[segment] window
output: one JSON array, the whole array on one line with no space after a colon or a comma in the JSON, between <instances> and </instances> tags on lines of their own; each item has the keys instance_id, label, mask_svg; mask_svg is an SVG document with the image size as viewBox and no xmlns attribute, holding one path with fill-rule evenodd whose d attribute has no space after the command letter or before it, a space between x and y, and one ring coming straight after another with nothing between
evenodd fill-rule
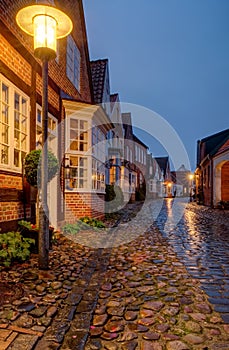
<instances>
[{"instance_id":1,"label":"window","mask_svg":"<svg viewBox=\"0 0 229 350\"><path fill-rule=\"evenodd\" d=\"M150 181L149 179L149 190L150 192L154 192L154 182L152 178Z\"/></svg>"},{"instance_id":2,"label":"window","mask_svg":"<svg viewBox=\"0 0 229 350\"><path fill-rule=\"evenodd\" d=\"M77 119L71 118L70 121L70 150L73 151L77 151L86 152L88 149L88 122L84 120Z\"/></svg>"},{"instance_id":3,"label":"window","mask_svg":"<svg viewBox=\"0 0 229 350\"><path fill-rule=\"evenodd\" d=\"M105 136L102 131L98 126L94 125L93 124L92 131L92 152L95 157L103 162L105 162L105 157L106 147Z\"/></svg>"},{"instance_id":4,"label":"window","mask_svg":"<svg viewBox=\"0 0 229 350\"><path fill-rule=\"evenodd\" d=\"M105 189L105 168L103 163L95 159L92 159L92 189L104 191Z\"/></svg>"},{"instance_id":5,"label":"window","mask_svg":"<svg viewBox=\"0 0 229 350\"><path fill-rule=\"evenodd\" d=\"M69 185L70 189L83 189L87 188L88 170L88 161L87 157L82 157L74 155L66 155L69 159L70 165L70 178Z\"/></svg>"},{"instance_id":6,"label":"window","mask_svg":"<svg viewBox=\"0 0 229 350\"><path fill-rule=\"evenodd\" d=\"M42 144L42 109L40 105L37 105L37 110L36 114L37 118L36 125L36 148L41 148ZM48 133L49 141L57 137L57 124L58 124L57 120L54 116L49 113L48 114Z\"/></svg>"},{"instance_id":7,"label":"window","mask_svg":"<svg viewBox=\"0 0 229 350\"><path fill-rule=\"evenodd\" d=\"M25 156L28 151L28 134L29 126L28 128L29 112L29 98L25 95L7 80L0 75L0 164L15 170L20 170Z\"/></svg>"},{"instance_id":8,"label":"window","mask_svg":"<svg viewBox=\"0 0 229 350\"><path fill-rule=\"evenodd\" d=\"M67 76L69 79L74 85L79 92L80 86L80 52L75 43L72 37L73 36L68 36L67 39L67 48L66 67L66 72Z\"/></svg>"}]
</instances>

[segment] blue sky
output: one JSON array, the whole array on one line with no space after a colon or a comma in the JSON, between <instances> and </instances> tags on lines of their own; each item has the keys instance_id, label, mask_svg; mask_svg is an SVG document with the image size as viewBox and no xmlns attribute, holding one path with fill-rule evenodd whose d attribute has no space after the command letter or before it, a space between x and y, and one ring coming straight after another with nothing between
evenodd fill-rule
<instances>
[{"instance_id":1,"label":"blue sky","mask_svg":"<svg viewBox=\"0 0 229 350\"><path fill-rule=\"evenodd\" d=\"M191 164L191 168L195 169L196 141L200 139L229 127L229 98L229 0L223 0L108 0L84 0L84 7L89 45L90 59L109 58L111 93L119 92L121 101L142 106L156 112L165 119L176 131L187 150ZM146 142L155 156L166 155L164 149L153 137L137 130L138 136ZM138 115L139 120L145 116Z\"/></svg>"}]
</instances>

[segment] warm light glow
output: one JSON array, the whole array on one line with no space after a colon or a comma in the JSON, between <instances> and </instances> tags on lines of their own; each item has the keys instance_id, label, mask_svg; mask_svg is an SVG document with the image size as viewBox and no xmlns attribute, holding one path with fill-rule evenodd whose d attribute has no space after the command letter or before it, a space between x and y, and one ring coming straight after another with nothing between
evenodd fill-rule
<instances>
[{"instance_id":1,"label":"warm light glow","mask_svg":"<svg viewBox=\"0 0 229 350\"><path fill-rule=\"evenodd\" d=\"M171 187L173 185L170 183L168 183L168 187Z\"/></svg>"},{"instance_id":2,"label":"warm light glow","mask_svg":"<svg viewBox=\"0 0 229 350\"><path fill-rule=\"evenodd\" d=\"M193 180L194 176L193 174L190 174L189 177L190 180Z\"/></svg>"},{"instance_id":3,"label":"warm light glow","mask_svg":"<svg viewBox=\"0 0 229 350\"><path fill-rule=\"evenodd\" d=\"M35 56L41 59L49 60L55 58L56 54L56 40L65 37L71 33L73 27L71 19L63 12L56 8L52 6L46 5L40 5L36 4L20 9L16 16L16 21L18 25L23 31L32 36L34 36L34 46L35 50L34 52Z\"/></svg>"},{"instance_id":4,"label":"warm light glow","mask_svg":"<svg viewBox=\"0 0 229 350\"><path fill-rule=\"evenodd\" d=\"M49 56L51 56L55 57L56 55L56 28L57 24L55 19L49 16L43 15L38 15L33 18L34 27L34 49L38 56L39 58L39 51L44 49L45 48L49 50L50 54Z\"/></svg>"}]
</instances>

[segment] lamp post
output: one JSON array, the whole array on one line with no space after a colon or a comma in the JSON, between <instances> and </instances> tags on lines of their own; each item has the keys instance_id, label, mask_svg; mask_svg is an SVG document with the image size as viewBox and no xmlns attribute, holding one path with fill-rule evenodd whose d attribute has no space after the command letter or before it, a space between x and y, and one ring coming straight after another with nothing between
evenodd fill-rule
<instances>
[{"instance_id":1,"label":"lamp post","mask_svg":"<svg viewBox=\"0 0 229 350\"><path fill-rule=\"evenodd\" d=\"M41 196L39 234L39 269L48 269L49 261L49 226L47 214L48 212L47 198L48 168L48 61L56 57L56 44L57 40L66 36L72 31L72 22L66 14L46 2L45 4L36 4L20 9L16 16L16 20L19 27L28 34L34 37L34 55L42 61L42 77L43 81L42 92L42 149L41 172Z\"/></svg>"}]
</instances>

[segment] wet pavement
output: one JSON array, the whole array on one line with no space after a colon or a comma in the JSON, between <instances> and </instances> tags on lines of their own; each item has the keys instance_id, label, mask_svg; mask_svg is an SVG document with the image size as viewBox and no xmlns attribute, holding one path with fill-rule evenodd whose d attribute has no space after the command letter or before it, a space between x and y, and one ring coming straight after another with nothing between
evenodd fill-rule
<instances>
[{"instance_id":1,"label":"wet pavement","mask_svg":"<svg viewBox=\"0 0 229 350\"><path fill-rule=\"evenodd\" d=\"M215 310L221 313L223 320L229 324L229 212L220 210L211 209L206 207L200 206L195 203L189 203L182 218L176 227L164 229L167 219L169 211L174 204L174 200L168 199L164 202L159 215L155 222L157 226L172 246L180 259L185 265L189 273L200 281L203 289L209 297L209 301L213 304ZM184 207L184 203L178 199L176 206Z\"/></svg>"},{"instance_id":2,"label":"wet pavement","mask_svg":"<svg viewBox=\"0 0 229 350\"><path fill-rule=\"evenodd\" d=\"M0 271L1 280L8 286L9 300L2 298L0 309L0 350L39 350L48 349L79 350L83 349L90 350L102 349L113 350L184 350L188 349L201 350L229 350L228 303L228 241L225 231L228 227L226 213L217 212L192 204L186 205L185 201L170 202L155 201L146 205L135 218L132 214L130 222L126 216L116 229L104 232L87 232L71 238L60 235L50 254L50 271L38 271L37 256L33 255L28 263L21 265L13 265L10 269L4 268ZM224 320L220 316L215 307L224 306L223 310L219 309ZM130 205L130 213L140 208ZM216 304L215 299L224 301ZM176 225L184 213L184 218ZM12 296L15 289L15 297Z\"/></svg>"}]
</instances>

